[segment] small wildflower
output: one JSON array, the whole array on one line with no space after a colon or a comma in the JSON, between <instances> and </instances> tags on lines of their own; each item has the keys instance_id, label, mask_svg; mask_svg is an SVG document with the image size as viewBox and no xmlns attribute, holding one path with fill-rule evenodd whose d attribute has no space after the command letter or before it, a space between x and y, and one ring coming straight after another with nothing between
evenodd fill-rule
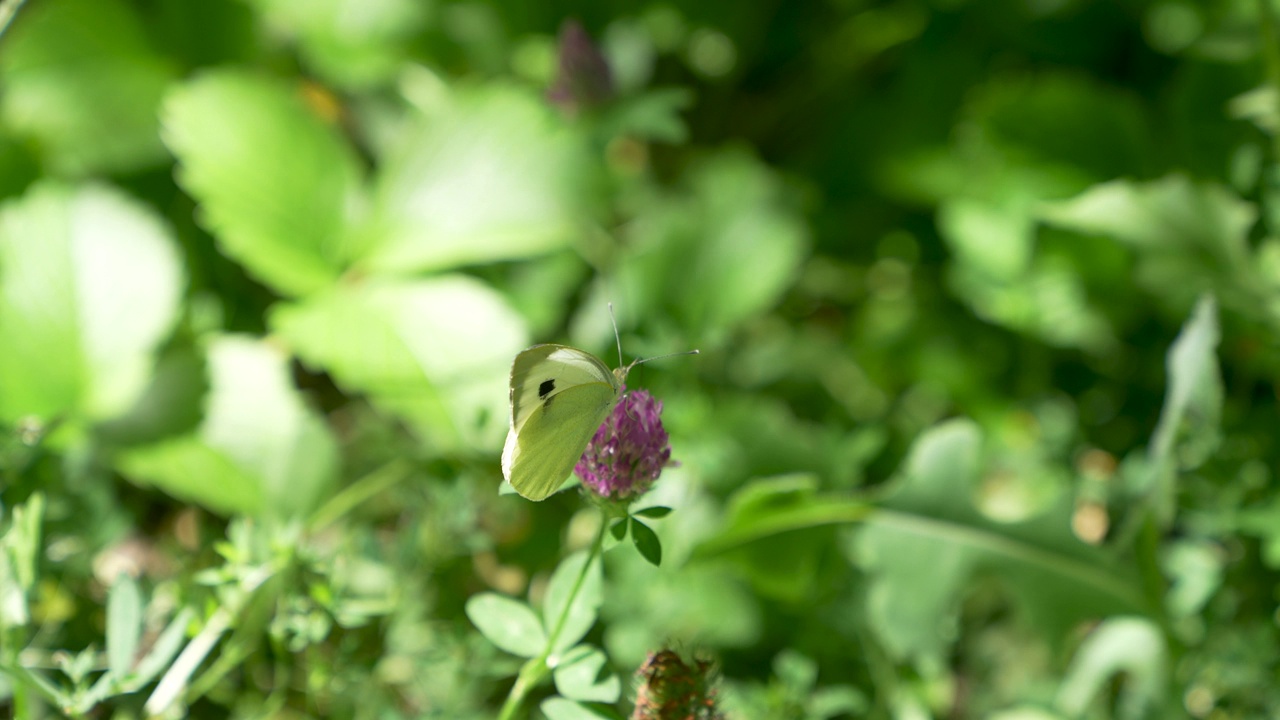
<instances>
[{"instance_id":1,"label":"small wildflower","mask_svg":"<svg viewBox=\"0 0 1280 720\"><path fill-rule=\"evenodd\" d=\"M624 385L622 399L595 434L575 468L575 472L586 486L599 496L612 500L626 500L639 496L649 489L665 467L672 464L669 439L660 419L662 404L645 391L626 392Z\"/></svg>"},{"instance_id":2,"label":"small wildflower","mask_svg":"<svg viewBox=\"0 0 1280 720\"><path fill-rule=\"evenodd\" d=\"M574 19L563 23L559 36L558 70L553 84L547 94L548 100L570 114L602 105L613 97L614 93L612 74L608 62L581 24Z\"/></svg>"},{"instance_id":3,"label":"small wildflower","mask_svg":"<svg viewBox=\"0 0 1280 720\"><path fill-rule=\"evenodd\" d=\"M682 720L723 720L724 715L717 710L711 663L704 660L694 661L693 666L686 664L675 651L665 650L650 654L637 672L640 683L637 692L635 708L630 720L664 720L677 717Z\"/></svg>"}]
</instances>

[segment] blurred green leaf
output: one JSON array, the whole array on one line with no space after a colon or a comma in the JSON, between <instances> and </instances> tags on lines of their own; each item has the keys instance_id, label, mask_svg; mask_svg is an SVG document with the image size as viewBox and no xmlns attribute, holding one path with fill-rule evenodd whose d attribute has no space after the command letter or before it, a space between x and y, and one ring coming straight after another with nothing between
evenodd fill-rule
<instances>
[{"instance_id":1,"label":"blurred green leaf","mask_svg":"<svg viewBox=\"0 0 1280 720\"><path fill-rule=\"evenodd\" d=\"M1114 569L1099 551L1076 539L1070 529L1069 507L1061 507L1022 522L1000 523L985 517L974 508L971 495L980 466L981 432L968 420L952 420L933 428L916 440L901 472L901 479L881 510L868 517L850 547L854 560L871 575L867 602L870 625L896 658L920 660L940 657L947 643L947 626L955 621L958 599L973 574L982 570L999 577L1033 627L1058 640L1073 623L1113 612L1140 609L1144 604L1137 586Z\"/></svg>"},{"instance_id":2,"label":"blurred green leaf","mask_svg":"<svg viewBox=\"0 0 1280 720\"><path fill-rule=\"evenodd\" d=\"M408 58L408 44L427 16L426 5L410 0L251 0L269 27L296 40L302 56L319 74L341 86L358 89L390 80Z\"/></svg>"},{"instance_id":3,"label":"blurred green leaf","mask_svg":"<svg viewBox=\"0 0 1280 720\"><path fill-rule=\"evenodd\" d=\"M539 100L526 93L499 85L481 90L461 91L407 124L398 141L386 151L376 190L376 225L381 243L367 260L367 268L381 272L403 274L534 256L569 246L589 214L596 189L590 184L595 174L580 137Z\"/></svg>"},{"instance_id":4,"label":"blurred green leaf","mask_svg":"<svg viewBox=\"0 0 1280 720\"><path fill-rule=\"evenodd\" d=\"M623 716L611 708L599 705L580 703L576 701L560 697L551 697L541 703L539 707L548 720L623 720Z\"/></svg>"},{"instance_id":5,"label":"blurred green leaf","mask_svg":"<svg viewBox=\"0 0 1280 720\"><path fill-rule=\"evenodd\" d=\"M865 501L816 494L817 480L813 476L798 474L755 480L749 483L732 496L727 508L727 518L719 531L703 540L694 550L692 559L705 559L784 533L829 525L858 522L874 511L874 507Z\"/></svg>"},{"instance_id":6,"label":"blurred green leaf","mask_svg":"<svg viewBox=\"0 0 1280 720\"><path fill-rule=\"evenodd\" d=\"M11 422L29 415L44 419L102 420L114 417L133 404L148 382L155 352L177 317L184 276L171 233L148 208L112 189L94 184L77 189L54 184L39 184L22 197L0 207L0 371L0 417Z\"/></svg>"},{"instance_id":7,"label":"blurred green leaf","mask_svg":"<svg viewBox=\"0 0 1280 720\"><path fill-rule=\"evenodd\" d=\"M518 656L532 658L543 652L547 643L547 637L536 615L527 604L495 593L480 593L467 600L465 610L467 616L483 635L501 649Z\"/></svg>"},{"instance_id":8,"label":"blurred green leaf","mask_svg":"<svg viewBox=\"0 0 1280 720\"><path fill-rule=\"evenodd\" d=\"M222 336L208 344L210 383L204 420L195 434L123 452L116 463L122 472L136 481L152 484L181 499L196 502L216 512L260 514L286 518L307 514L323 499L335 481L339 464L336 441L319 416L305 405L291 381L286 357L266 344L240 336Z\"/></svg>"},{"instance_id":9,"label":"blurred green leaf","mask_svg":"<svg viewBox=\"0 0 1280 720\"><path fill-rule=\"evenodd\" d=\"M29 4L0 47L0 117L12 133L33 139L48 167L58 175L82 175L132 171L159 164L165 157L159 138L156 111L165 87L179 74L171 60L153 51L133 7L118 0L48 0Z\"/></svg>"},{"instance_id":10,"label":"blurred green leaf","mask_svg":"<svg viewBox=\"0 0 1280 720\"><path fill-rule=\"evenodd\" d=\"M655 519L660 519L667 516L672 512L672 508L663 506L651 506L632 512L634 516Z\"/></svg>"},{"instance_id":11,"label":"blurred green leaf","mask_svg":"<svg viewBox=\"0 0 1280 720\"><path fill-rule=\"evenodd\" d=\"M557 691L563 696L573 700L590 702L615 703L621 695L621 682L618 676L608 668L608 658L600 649L587 645L582 645L569 650L562 661L555 667L553 677Z\"/></svg>"},{"instance_id":12,"label":"blurred green leaf","mask_svg":"<svg viewBox=\"0 0 1280 720\"><path fill-rule=\"evenodd\" d=\"M711 345L738 324L776 304L795 277L808 246L807 232L800 216L788 205L780 181L748 153L732 151L714 154L695 165L685 180L686 193L659 197L640 209L628 233L628 248L617 261L616 281L620 297L617 304L630 318L662 313L681 319L689 335Z\"/></svg>"},{"instance_id":13,"label":"blurred green leaf","mask_svg":"<svg viewBox=\"0 0 1280 720\"><path fill-rule=\"evenodd\" d=\"M1210 599L1222 586L1224 578L1224 560L1222 550L1207 543L1184 540L1169 545L1162 554L1161 567L1172 582L1164 601L1170 616L1176 619L1193 616L1201 612Z\"/></svg>"},{"instance_id":14,"label":"blurred green leaf","mask_svg":"<svg viewBox=\"0 0 1280 720\"><path fill-rule=\"evenodd\" d=\"M1119 698L1114 716L1120 720L1138 720L1145 717L1155 717L1163 702L1168 669L1168 661L1164 638L1157 625L1143 617L1121 617L1105 620L1083 641L1059 690L1056 702L1057 707L1070 717L1085 717L1092 701L1104 688L1114 675L1124 673L1126 680Z\"/></svg>"},{"instance_id":15,"label":"blurred green leaf","mask_svg":"<svg viewBox=\"0 0 1280 720\"><path fill-rule=\"evenodd\" d=\"M1177 174L1146 183L1117 180L1097 185L1072 199L1042 204L1039 215L1046 223L1079 233L1099 235L1115 239L1135 251L1138 258L1137 281L1169 307L1184 313L1203 292L1212 291L1221 301L1252 317L1280 321L1280 307L1268 300L1270 295L1260 279L1248 240L1249 231L1258 218L1256 208L1221 186L1195 182Z\"/></svg>"},{"instance_id":16,"label":"blurred green leaf","mask_svg":"<svg viewBox=\"0 0 1280 720\"><path fill-rule=\"evenodd\" d=\"M551 649L553 653L566 650L581 640L596 622L599 608L603 601L603 574L599 555L592 555L590 566L586 566L588 557L586 551L579 551L566 558L557 567L548 583L543 603L543 624L549 636L554 632L557 624L564 617L563 623ZM577 593L573 594L576 585Z\"/></svg>"},{"instance_id":17,"label":"blurred green leaf","mask_svg":"<svg viewBox=\"0 0 1280 720\"><path fill-rule=\"evenodd\" d=\"M470 277L451 275L418 280L375 280L343 285L303 301L274 307L268 321L307 365L328 371L342 388L367 394L375 405L406 420L426 440L438 449L493 448L508 429L508 373L514 355L529 344L523 321L494 290Z\"/></svg>"},{"instance_id":18,"label":"blurred green leaf","mask_svg":"<svg viewBox=\"0 0 1280 720\"><path fill-rule=\"evenodd\" d=\"M1197 304L1195 310L1170 348L1166 360L1168 383L1164 405L1148 453L1152 474L1150 490L1155 493L1157 513L1162 523L1167 524L1172 520L1176 498L1176 478L1179 471L1195 469L1208 460L1219 445L1223 394L1222 379L1218 368L1217 351L1220 337L1216 304L1212 296L1204 296Z\"/></svg>"},{"instance_id":19,"label":"blurred green leaf","mask_svg":"<svg viewBox=\"0 0 1280 720\"><path fill-rule=\"evenodd\" d=\"M136 581L126 573L121 573L115 579L108 592L107 604L106 642L109 672L118 679L126 678L132 668L141 638L143 601Z\"/></svg>"},{"instance_id":20,"label":"blurred green leaf","mask_svg":"<svg viewBox=\"0 0 1280 720\"><path fill-rule=\"evenodd\" d=\"M354 153L315 107L309 107L300 88L238 69L210 71L169 91L163 107L163 137L180 162L179 182L199 203L203 221L218 240L223 251L272 288L285 295L303 295L328 288L363 248L352 228L364 205L361 171Z\"/></svg>"},{"instance_id":21,"label":"blurred green leaf","mask_svg":"<svg viewBox=\"0 0 1280 720\"><path fill-rule=\"evenodd\" d=\"M13 508L9 522L0 536L0 630L25 625L30 619L27 596L34 586L37 578L37 567L36 562L41 544L45 503L43 495L36 493L31 496L26 503Z\"/></svg>"}]
</instances>

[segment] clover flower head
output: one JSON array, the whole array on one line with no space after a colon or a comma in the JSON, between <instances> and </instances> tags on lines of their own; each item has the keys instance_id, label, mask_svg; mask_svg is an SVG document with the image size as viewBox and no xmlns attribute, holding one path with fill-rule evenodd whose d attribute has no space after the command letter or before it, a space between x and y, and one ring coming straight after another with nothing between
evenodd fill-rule
<instances>
[{"instance_id":1,"label":"clover flower head","mask_svg":"<svg viewBox=\"0 0 1280 720\"><path fill-rule=\"evenodd\" d=\"M622 398L593 437L574 470L586 488L608 500L626 500L639 496L649 489L665 467L672 464L669 439L660 419L662 404L645 391L626 392L624 385Z\"/></svg>"},{"instance_id":2,"label":"clover flower head","mask_svg":"<svg viewBox=\"0 0 1280 720\"><path fill-rule=\"evenodd\" d=\"M558 65L556 76L547 96L552 103L571 115L580 111L597 107L609 101L615 94L611 69L607 60L580 23L575 20L568 20L561 28L559 38Z\"/></svg>"}]
</instances>

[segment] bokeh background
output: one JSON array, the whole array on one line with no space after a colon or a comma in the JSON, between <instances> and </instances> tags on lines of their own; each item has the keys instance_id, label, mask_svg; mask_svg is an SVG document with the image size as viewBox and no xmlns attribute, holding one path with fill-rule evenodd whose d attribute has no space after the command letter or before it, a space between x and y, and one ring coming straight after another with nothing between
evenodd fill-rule
<instances>
[{"instance_id":1,"label":"bokeh background","mask_svg":"<svg viewBox=\"0 0 1280 720\"><path fill-rule=\"evenodd\" d=\"M702 355L643 365L629 380L661 398L676 460L644 503L675 508L655 525L665 553L658 569L623 547L606 555L602 617L589 634L625 687L613 708L531 704L532 718L627 717L636 667L662 646L714 662L727 718L1001 718L1271 718L1280 704L1280 483L1275 476L1280 270L1278 153L1280 57L1273 0L811 0L804 2L464 2L416 0L5 0L0 8L0 703L17 717L493 718L521 661L488 643L463 613L467 598L488 590L539 603L558 560L589 542L599 518L574 490L536 504L498 493L510 360L531 342L568 342L615 363L611 302L627 359L698 348Z\"/></svg>"}]
</instances>

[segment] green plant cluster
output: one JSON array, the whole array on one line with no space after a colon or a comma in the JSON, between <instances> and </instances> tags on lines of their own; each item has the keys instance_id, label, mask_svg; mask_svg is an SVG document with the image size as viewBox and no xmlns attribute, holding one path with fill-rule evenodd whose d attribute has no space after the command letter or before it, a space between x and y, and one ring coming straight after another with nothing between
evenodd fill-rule
<instances>
[{"instance_id":1,"label":"green plant cluster","mask_svg":"<svg viewBox=\"0 0 1280 720\"><path fill-rule=\"evenodd\" d=\"M799 3L379 0L0 0L0 710L18 717L626 718L679 713L728 718L1239 719L1273 717L1280 704L1280 454L1275 434L1280 356L1280 60L1275 0L808 0ZM536 504L499 491L511 359L534 342L562 342L613 358L610 302L627 358L700 348L701 355L639 366L627 381L659 398L675 464L633 508L589 502L575 489Z\"/></svg>"}]
</instances>

